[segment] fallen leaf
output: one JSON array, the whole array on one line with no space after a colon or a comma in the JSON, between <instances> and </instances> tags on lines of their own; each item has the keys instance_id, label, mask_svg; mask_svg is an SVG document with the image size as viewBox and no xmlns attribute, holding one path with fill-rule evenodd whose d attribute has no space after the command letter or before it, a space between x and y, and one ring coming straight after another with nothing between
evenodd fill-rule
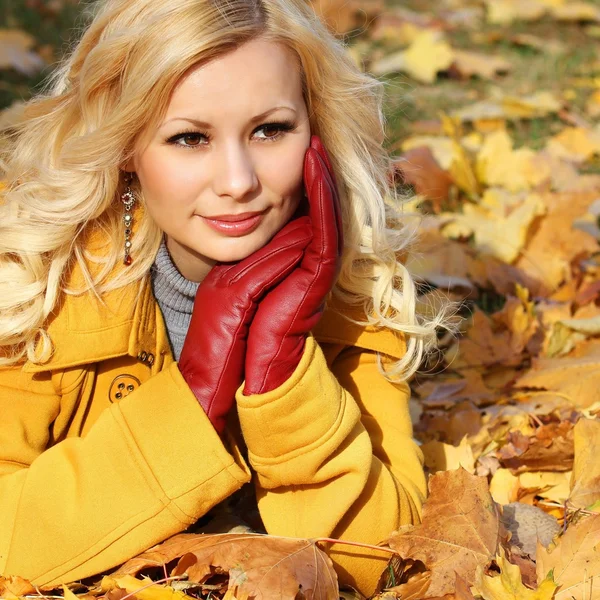
<instances>
[{"instance_id":1,"label":"fallen leaf","mask_svg":"<svg viewBox=\"0 0 600 600\"><path fill-rule=\"evenodd\" d=\"M576 424L574 430L574 446L575 452L572 476L572 487L568 502L576 508L585 508L600 500L600 421L582 418Z\"/></svg>"},{"instance_id":2,"label":"fallen leaf","mask_svg":"<svg viewBox=\"0 0 600 600\"><path fill-rule=\"evenodd\" d=\"M554 537L560 530L560 526L555 518L537 507L517 502L512 502L502 507L502 522L505 528L512 534L509 543L515 545L535 561L538 541L542 546L547 547L552 541Z\"/></svg>"},{"instance_id":3,"label":"fallen leaf","mask_svg":"<svg viewBox=\"0 0 600 600\"><path fill-rule=\"evenodd\" d=\"M499 468L494 473L490 482L490 493L495 502L501 505L508 504L517 500L520 487L519 477L513 474L509 469L503 468Z\"/></svg>"},{"instance_id":4,"label":"fallen leaf","mask_svg":"<svg viewBox=\"0 0 600 600\"><path fill-rule=\"evenodd\" d=\"M551 10L551 13L553 17L560 21L593 21L600 22L600 9L591 3L576 1L571 1L571 2L554 6Z\"/></svg>"},{"instance_id":5,"label":"fallen leaf","mask_svg":"<svg viewBox=\"0 0 600 600\"><path fill-rule=\"evenodd\" d=\"M458 469L461 467L471 474L475 471L474 459L472 450L465 436L459 445L455 446L436 441L429 442L421 446L425 459L425 465L431 473L439 471L446 471Z\"/></svg>"},{"instance_id":6,"label":"fallen leaf","mask_svg":"<svg viewBox=\"0 0 600 600\"><path fill-rule=\"evenodd\" d=\"M401 161L396 161L395 165L406 182L414 186L416 193L432 200L438 208L443 200L447 199L453 181L449 173L439 166L430 148L423 146L410 149L402 155Z\"/></svg>"},{"instance_id":7,"label":"fallen leaf","mask_svg":"<svg viewBox=\"0 0 600 600\"><path fill-rule=\"evenodd\" d=\"M534 21L539 19L547 12L547 6L539 0L486 0L487 8L487 19L490 24L507 25L516 20L527 21Z\"/></svg>"},{"instance_id":8,"label":"fallen leaf","mask_svg":"<svg viewBox=\"0 0 600 600\"><path fill-rule=\"evenodd\" d=\"M238 573L235 583L240 591L254 596L258 599L274 597L296 599L300 589L307 599L338 599L337 577L329 557L310 540L269 536L256 534L218 534L212 535L190 534L178 534L125 563L109 577L115 579L138 573L143 568L164 565L181 556L178 564L170 575L180 575L186 572L190 581L204 582L211 574L211 566L229 572L235 568Z\"/></svg>"},{"instance_id":9,"label":"fallen leaf","mask_svg":"<svg viewBox=\"0 0 600 600\"><path fill-rule=\"evenodd\" d=\"M404 557L422 561L432 574L430 585L427 592L428 596L440 596L454 592L456 574L461 575L470 585L474 580L477 565L486 566L496 553L500 537L500 525L498 511L489 493L486 479L469 474L463 468L453 471L440 472L430 477L429 484L430 495L424 506L422 523L405 532L394 534L388 544Z\"/></svg>"},{"instance_id":10,"label":"fallen leaf","mask_svg":"<svg viewBox=\"0 0 600 600\"><path fill-rule=\"evenodd\" d=\"M568 527L566 533L562 536L548 549L538 546L537 557L537 566L538 582L541 583L552 572L555 583L559 585L553 600L591 600L600 597L600 514L583 518L575 524Z\"/></svg>"},{"instance_id":11,"label":"fallen leaf","mask_svg":"<svg viewBox=\"0 0 600 600\"><path fill-rule=\"evenodd\" d=\"M546 146L547 151L556 156L574 162L580 163L590 159L593 155L600 154L600 131L593 130L580 127L569 127L557 135L549 139Z\"/></svg>"},{"instance_id":12,"label":"fallen leaf","mask_svg":"<svg viewBox=\"0 0 600 600\"><path fill-rule=\"evenodd\" d=\"M432 30L425 30L417 36L408 49L393 53L375 62L370 69L374 75L381 75L396 71L401 71L407 73L415 79L424 83L434 83L438 72L448 69L454 60L454 54L449 44L441 37L439 32Z\"/></svg>"},{"instance_id":13,"label":"fallen leaf","mask_svg":"<svg viewBox=\"0 0 600 600\"><path fill-rule=\"evenodd\" d=\"M0 29L0 69L14 69L25 75L30 76L36 73L43 68L45 64L39 55L31 51L36 42L34 37L23 31L15 29Z\"/></svg>"},{"instance_id":14,"label":"fallen leaf","mask_svg":"<svg viewBox=\"0 0 600 600\"><path fill-rule=\"evenodd\" d=\"M551 600L554 596L556 585L551 577L543 580L540 584L537 590L530 590L523 585L521 578L521 572L518 566L511 564L506 557L503 551L496 557L496 562L501 570L500 576L491 576L484 574L482 567L478 567L477 576L475 587L484 600Z\"/></svg>"},{"instance_id":15,"label":"fallen leaf","mask_svg":"<svg viewBox=\"0 0 600 600\"><path fill-rule=\"evenodd\" d=\"M37 594L35 587L27 580L18 576L14 576L4 577L0 575L0 598L9 598L23 596L29 594Z\"/></svg>"},{"instance_id":16,"label":"fallen leaf","mask_svg":"<svg viewBox=\"0 0 600 600\"><path fill-rule=\"evenodd\" d=\"M460 74L466 77L477 76L488 79L494 79L497 74L507 73L511 70L512 66L507 60L501 58L470 51L460 50L453 50L454 56L454 66Z\"/></svg>"}]
</instances>

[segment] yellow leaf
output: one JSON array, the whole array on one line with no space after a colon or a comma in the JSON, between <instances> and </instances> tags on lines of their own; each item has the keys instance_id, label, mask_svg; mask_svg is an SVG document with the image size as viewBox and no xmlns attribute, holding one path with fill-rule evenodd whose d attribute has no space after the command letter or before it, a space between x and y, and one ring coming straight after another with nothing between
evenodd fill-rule
<instances>
[{"instance_id":1,"label":"yellow leaf","mask_svg":"<svg viewBox=\"0 0 600 600\"><path fill-rule=\"evenodd\" d=\"M417 36L408 49L394 53L377 61L372 65L371 70L376 76L395 71L401 71L407 73L417 80L426 83L433 83L438 72L449 68L454 60L454 54L449 44L441 38L439 32L431 30L424 30Z\"/></svg>"},{"instance_id":2,"label":"yellow leaf","mask_svg":"<svg viewBox=\"0 0 600 600\"><path fill-rule=\"evenodd\" d=\"M474 475L475 470L473 453L471 447L467 441L466 435L461 441L460 445L456 446L436 441L427 442L421 446L425 459L425 464L431 472L455 470L462 467L470 473Z\"/></svg>"},{"instance_id":3,"label":"yellow leaf","mask_svg":"<svg viewBox=\"0 0 600 600\"><path fill-rule=\"evenodd\" d=\"M162 584L155 584L148 578L140 580L130 575L126 575L115 579L107 576L103 577L101 584L102 591L106 592L116 588L124 589L126 592L134 594L138 600L189 600L189 596L182 592L175 590L169 586Z\"/></svg>"},{"instance_id":4,"label":"yellow leaf","mask_svg":"<svg viewBox=\"0 0 600 600\"><path fill-rule=\"evenodd\" d=\"M63 592L63 598L66 600L78 600L78 597L68 588L63 584L62 586Z\"/></svg>"},{"instance_id":5,"label":"yellow leaf","mask_svg":"<svg viewBox=\"0 0 600 600\"><path fill-rule=\"evenodd\" d=\"M579 2L575 1L569 3L556 6L551 9L552 16L558 20L563 21L600 21L600 9L592 4L587 2Z\"/></svg>"},{"instance_id":6,"label":"yellow leaf","mask_svg":"<svg viewBox=\"0 0 600 600\"><path fill-rule=\"evenodd\" d=\"M511 138L505 130L498 130L486 136L483 146L477 157L476 172L480 181L491 186L501 186L512 192L530 189L539 182L539 169L532 168L536 154L532 149L524 147L513 151ZM551 173L544 173L545 178Z\"/></svg>"},{"instance_id":7,"label":"yellow leaf","mask_svg":"<svg viewBox=\"0 0 600 600\"><path fill-rule=\"evenodd\" d=\"M520 487L531 490L535 490L536 495L548 500L557 502L562 504L569 497L570 491L570 485L571 471L563 472L560 473L556 472L536 471L538 472L527 472L519 474Z\"/></svg>"},{"instance_id":8,"label":"yellow leaf","mask_svg":"<svg viewBox=\"0 0 600 600\"><path fill-rule=\"evenodd\" d=\"M525 244L529 228L536 216L544 214L545 209L542 200L535 193L524 197L517 197L518 201L511 206L500 190L487 189L479 205L465 204L463 210L463 214L449 213L440 216L448 219L448 223L442 227L442 233L449 238L473 234L475 239L475 246L485 254L489 254L507 263L513 262L518 256Z\"/></svg>"},{"instance_id":9,"label":"yellow leaf","mask_svg":"<svg viewBox=\"0 0 600 600\"><path fill-rule=\"evenodd\" d=\"M483 574L483 569L479 566L476 576L476 580L475 587L484 600L551 600L557 587L551 577L545 579L539 586L537 590L532 590L524 586L521 579L521 572L518 566L512 564L507 560L503 551L501 549L501 554L496 557L496 561L501 570L500 576L490 576Z\"/></svg>"},{"instance_id":10,"label":"yellow leaf","mask_svg":"<svg viewBox=\"0 0 600 600\"><path fill-rule=\"evenodd\" d=\"M561 158L577 162L583 162L589 159L596 154L600 154L600 132L596 130L586 129L582 127L570 127L565 129L560 133L552 138L547 143L547 150L552 154Z\"/></svg>"},{"instance_id":11,"label":"yellow leaf","mask_svg":"<svg viewBox=\"0 0 600 600\"><path fill-rule=\"evenodd\" d=\"M490 483L490 492L494 501L502 505L517 501L518 493L520 486L519 477L512 474L509 469L499 468L494 474Z\"/></svg>"},{"instance_id":12,"label":"yellow leaf","mask_svg":"<svg viewBox=\"0 0 600 600\"><path fill-rule=\"evenodd\" d=\"M547 12L547 6L540 0L487 0L487 19L489 23L506 25L511 23L515 20L532 21L540 19Z\"/></svg>"}]
</instances>

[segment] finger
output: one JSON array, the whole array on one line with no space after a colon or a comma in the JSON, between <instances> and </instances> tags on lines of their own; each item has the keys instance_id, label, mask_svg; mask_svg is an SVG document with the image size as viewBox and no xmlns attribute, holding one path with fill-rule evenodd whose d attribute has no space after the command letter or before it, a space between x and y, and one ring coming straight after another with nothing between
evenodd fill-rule
<instances>
[{"instance_id":1,"label":"finger","mask_svg":"<svg viewBox=\"0 0 600 600\"><path fill-rule=\"evenodd\" d=\"M339 255L340 241L338 219L336 212L336 191L326 165L316 150L312 147L307 150L304 167L304 179L309 201L309 214L313 228L313 238L307 249L303 266L311 266L311 270L315 270L318 265L336 263Z\"/></svg>"},{"instance_id":2,"label":"finger","mask_svg":"<svg viewBox=\"0 0 600 600\"><path fill-rule=\"evenodd\" d=\"M304 252L312 237L312 228L308 217L303 217L289 223L273 237L271 241L259 250L239 263L233 271L229 271L227 278L230 285L244 285L245 294L256 299L266 291L281 282L301 260Z\"/></svg>"},{"instance_id":3,"label":"finger","mask_svg":"<svg viewBox=\"0 0 600 600\"><path fill-rule=\"evenodd\" d=\"M310 147L317 151L319 155L326 165L335 193L333 198L336 217L336 221L338 230L338 250L340 256L342 253L344 244L343 239L343 223L341 213L341 207L337 183L334 171L333 170L330 158L319 136L313 135L311 139Z\"/></svg>"}]
</instances>

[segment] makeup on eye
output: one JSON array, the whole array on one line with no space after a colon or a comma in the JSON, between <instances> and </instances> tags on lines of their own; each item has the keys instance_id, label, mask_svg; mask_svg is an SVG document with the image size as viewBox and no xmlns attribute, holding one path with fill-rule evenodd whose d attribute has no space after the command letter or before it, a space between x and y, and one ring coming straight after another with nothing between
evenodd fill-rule
<instances>
[{"instance_id":1,"label":"makeup on eye","mask_svg":"<svg viewBox=\"0 0 600 600\"><path fill-rule=\"evenodd\" d=\"M261 130L268 129L275 129L277 134L269 136L256 138L265 142L271 142L276 141L282 137L286 133L296 129L296 123L290 120L277 121L264 123L254 129L253 134ZM169 138L165 141L169 144L189 149L193 149L208 145L207 143L185 144L179 142L179 140L192 137L199 138L205 138L209 143L211 136L206 132L191 128L182 131Z\"/></svg>"}]
</instances>

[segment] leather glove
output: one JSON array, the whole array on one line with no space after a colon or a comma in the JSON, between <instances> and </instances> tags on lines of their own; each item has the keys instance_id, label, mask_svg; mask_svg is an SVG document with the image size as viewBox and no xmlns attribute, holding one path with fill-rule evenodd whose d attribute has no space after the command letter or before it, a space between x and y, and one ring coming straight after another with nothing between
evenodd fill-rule
<instances>
[{"instance_id":1,"label":"leather glove","mask_svg":"<svg viewBox=\"0 0 600 600\"><path fill-rule=\"evenodd\" d=\"M320 139L313 135L304 160L304 182L309 205L308 210L313 235L301 261L284 280L265 296L260 303L250 327L246 357L244 395L259 394L272 390L284 383L294 372L302 357L306 339L311 329L315 327L323 313L326 297L332 288L339 274L343 244L343 233L340 206L334 176L329 159Z\"/></svg>"},{"instance_id":2,"label":"leather glove","mask_svg":"<svg viewBox=\"0 0 600 600\"><path fill-rule=\"evenodd\" d=\"M261 249L237 263L223 263L215 265L199 286L195 299L191 321L178 363L181 374L201 405L217 432L221 433L225 426L227 414L235 402L235 393L244 380L244 363L248 330L259 301L267 291L284 279L299 262L312 235L309 218L305 215L290 221Z\"/></svg>"}]
</instances>

